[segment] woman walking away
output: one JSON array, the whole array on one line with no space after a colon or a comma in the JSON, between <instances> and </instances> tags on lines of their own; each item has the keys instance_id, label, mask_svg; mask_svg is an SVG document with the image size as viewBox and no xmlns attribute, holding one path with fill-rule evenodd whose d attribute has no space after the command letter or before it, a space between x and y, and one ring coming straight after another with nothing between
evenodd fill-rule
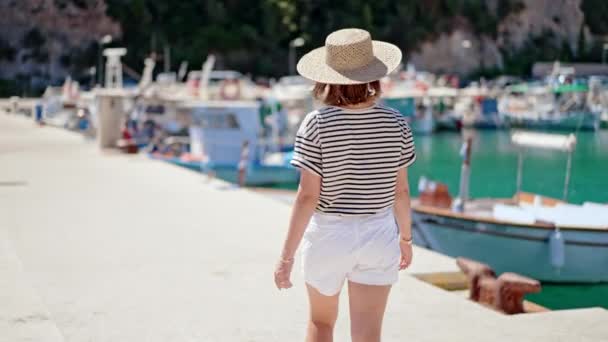
<instances>
[{"instance_id":1,"label":"woman walking away","mask_svg":"<svg viewBox=\"0 0 608 342\"><path fill-rule=\"evenodd\" d=\"M301 179L282 253L274 274L276 286L281 290L292 287L290 278L296 250L302 241L302 268L309 298L310 314L307 332L307 341L333 341L333 329L338 313L338 297L346 279L348 283L352 342L369 342L380 341L382 321L391 285L397 281L399 270L408 267L412 259L410 208L407 168L416 159L411 131L401 114L395 110L376 103L381 91L379 80L391 72L400 64L401 51L392 44L371 40L369 32L359 29L344 29L332 33L327 37L325 46L314 50L302 57L296 68L301 75L316 82L313 94L327 106L307 114L297 134L292 164L301 169Z\"/></svg>"}]
</instances>

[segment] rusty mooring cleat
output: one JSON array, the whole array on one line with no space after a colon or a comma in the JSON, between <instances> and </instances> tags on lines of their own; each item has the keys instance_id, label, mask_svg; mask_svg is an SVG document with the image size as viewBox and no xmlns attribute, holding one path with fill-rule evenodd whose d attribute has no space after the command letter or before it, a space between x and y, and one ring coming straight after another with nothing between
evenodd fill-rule
<instances>
[{"instance_id":1,"label":"rusty mooring cleat","mask_svg":"<svg viewBox=\"0 0 608 342\"><path fill-rule=\"evenodd\" d=\"M529 293L535 293L540 292L541 288L540 282L514 273L504 273L497 279L487 277L482 279L479 284L480 288L480 296L479 303L490 306L495 309L509 315L515 314L524 313L524 308L523 304L525 295Z\"/></svg>"},{"instance_id":2,"label":"rusty mooring cleat","mask_svg":"<svg viewBox=\"0 0 608 342\"><path fill-rule=\"evenodd\" d=\"M479 281L479 296L477 302L490 307L495 308L496 298L498 291L497 292L498 286L497 279L493 277L485 277Z\"/></svg>"},{"instance_id":3,"label":"rusty mooring cleat","mask_svg":"<svg viewBox=\"0 0 608 342\"><path fill-rule=\"evenodd\" d=\"M469 295L470 299L476 302L480 301L480 287L479 283L482 278L486 278L495 279L495 272L487 265L470 259L459 257L456 261L458 266L469 279L469 285L470 291Z\"/></svg>"},{"instance_id":4,"label":"rusty mooring cleat","mask_svg":"<svg viewBox=\"0 0 608 342\"><path fill-rule=\"evenodd\" d=\"M498 294L496 298L495 308L507 314L514 314L523 313L524 311L523 303L525 295L529 293L537 293L541 291L541 285L539 281L513 273L504 273L497 279L498 285Z\"/></svg>"},{"instance_id":5,"label":"rusty mooring cleat","mask_svg":"<svg viewBox=\"0 0 608 342\"><path fill-rule=\"evenodd\" d=\"M539 281L513 273L503 273L500 277L496 278L495 272L487 265L467 258L457 258L457 263L459 267L469 279L470 293L470 299L474 301L491 307L506 314L516 314L524 312L524 296L529 293L535 293L540 292L541 286Z\"/></svg>"}]
</instances>

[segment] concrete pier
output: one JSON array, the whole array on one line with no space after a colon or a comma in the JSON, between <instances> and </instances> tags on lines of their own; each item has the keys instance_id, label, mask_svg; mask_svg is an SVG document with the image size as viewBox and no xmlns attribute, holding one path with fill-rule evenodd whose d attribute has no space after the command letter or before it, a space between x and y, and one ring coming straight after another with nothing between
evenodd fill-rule
<instances>
[{"instance_id":1,"label":"concrete pier","mask_svg":"<svg viewBox=\"0 0 608 342\"><path fill-rule=\"evenodd\" d=\"M95 143L76 134L49 127L40 128L23 118L0 114L0 342L37 341L83 341L92 342L175 341L303 341L307 312L305 292L299 269L294 271L294 289L280 292L273 287L272 274L288 222L289 206L262 194L238 189L220 181L209 181L202 175L140 156L129 156L100 152ZM384 341L608 341L608 311L598 308L512 316L505 316L416 279L410 274L457 270L453 260L429 251L416 249L411 273L404 273L392 292L385 320ZM348 304L344 296L335 341L349 341Z\"/></svg>"}]
</instances>

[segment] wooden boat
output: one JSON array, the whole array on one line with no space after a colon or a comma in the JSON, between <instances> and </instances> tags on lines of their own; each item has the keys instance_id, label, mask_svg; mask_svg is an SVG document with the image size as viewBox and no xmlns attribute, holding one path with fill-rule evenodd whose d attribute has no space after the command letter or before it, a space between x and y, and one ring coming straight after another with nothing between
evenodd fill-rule
<instances>
[{"instance_id":1,"label":"wooden boat","mask_svg":"<svg viewBox=\"0 0 608 342\"><path fill-rule=\"evenodd\" d=\"M523 154L520 154L517 195L511 199L483 199L467 200L468 166L469 155L465 160L459 198L454 206L441 206L432 200L422 198L412 203L415 242L450 256L471 258L488 264L500 273L508 271L522 274L542 281L561 282L608 282L608 205L589 203L576 205L557 200L520 192ZM573 135L564 137L546 134L516 132L513 136L513 142L522 148L537 147L572 152L576 141ZM564 199L566 198L570 174L570 164L569 160L564 189Z\"/></svg>"}]
</instances>

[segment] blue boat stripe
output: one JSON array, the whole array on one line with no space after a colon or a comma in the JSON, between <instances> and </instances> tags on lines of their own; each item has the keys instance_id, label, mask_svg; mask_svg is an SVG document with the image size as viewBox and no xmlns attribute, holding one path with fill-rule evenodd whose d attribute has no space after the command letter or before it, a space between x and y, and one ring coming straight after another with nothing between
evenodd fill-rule
<instances>
[{"instance_id":1,"label":"blue boat stripe","mask_svg":"<svg viewBox=\"0 0 608 342\"><path fill-rule=\"evenodd\" d=\"M536 241L548 242L549 237L535 237L522 234L510 233L494 231L483 229L473 228L466 226L462 224L450 223L442 223L435 219L430 217L425 217L421 219L421 222L427 223L431 223L439 227L451 229L454 229L472 232L486 234L525 240ZM598 247L608 247L608 243L596 242L589 241L569 240L565 240L565 244L585 246Z\"/></svg>"}]
</instances>

